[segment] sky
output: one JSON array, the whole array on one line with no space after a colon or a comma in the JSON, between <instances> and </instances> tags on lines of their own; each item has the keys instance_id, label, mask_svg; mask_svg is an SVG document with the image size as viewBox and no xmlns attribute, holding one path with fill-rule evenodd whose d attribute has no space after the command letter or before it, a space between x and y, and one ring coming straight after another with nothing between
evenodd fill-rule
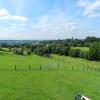
<instances>
[{"instance_id":1,"label":"sky","mask_svg":"<svg viewBox=\"0 0 100 100\"><path fill-rule=\"evenodd\" d=\"M100 37L100 0L0 0L0 40L44 40L62 39L71 38L84 38L88 36L91 36Z\"/></svg>"}]
</instances>

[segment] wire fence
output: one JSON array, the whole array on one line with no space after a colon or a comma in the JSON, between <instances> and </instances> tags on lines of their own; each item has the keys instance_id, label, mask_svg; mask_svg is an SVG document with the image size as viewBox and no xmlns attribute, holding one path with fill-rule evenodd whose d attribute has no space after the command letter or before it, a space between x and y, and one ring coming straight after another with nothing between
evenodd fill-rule
<instances>
[{"instance_id":1,"label":"wire fence","mask_svg":"<svg viewBox=\"0 0 100 100\"><path fill-rule=\"evenodd\" d=\"M86 66L75 67L73 66L63 66L63 69L60 65L59 67L59 63L58 65L51 65L53 66L47 65L41 65L37 67L35 67L31 65L26 66L22 68L23 67L19 67L19 66L15 64L16 65L11 66L13 67L7 68L7 67L3 69L4 68L0 69L0 71L39 71L39 70L43 71L41 70L46 71L91 71L100 72L100 68L94 68Z\"/></svg>"}]
</instances>

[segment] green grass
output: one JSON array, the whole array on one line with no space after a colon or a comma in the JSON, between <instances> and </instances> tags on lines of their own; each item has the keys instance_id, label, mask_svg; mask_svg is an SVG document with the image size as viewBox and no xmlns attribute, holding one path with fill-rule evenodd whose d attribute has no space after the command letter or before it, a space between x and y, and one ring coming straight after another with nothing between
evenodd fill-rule
<instances>
[{"instance_id":1,"label":"green grass","mask_svg":"<svg viewBox=\"0 0 100 100\"><path fill-rule=\"evenodd\" d=\"M80 49L82 51L89 51L89 48L87 47L72 47L72 49Z\"/></svg>"},{"instance_id":2,"label":"green grass","mask_svg":"<svg viewBox=\"0 0 100 100\"><path fill-rule=\"evenodd\" d=\"M100 62L94 62L83 59L77 58L67 57L63 56L51 55L55 58L53 59L43 58L43 56L41 60L41 57L36 55L26 56L19 56L8 53L9 54L4 53L3 55L0 55L0 100L74 100L74 96L79 93L85 95L93 100L100 100L100 72L91 71L73 70L64 70L65 66L66 66L70 69L71 65L72 66L75 68L84 66L89 67L100 68ZM14 67L15 63L17 67L17 71L14 71ZM55 70L58 65L59 63L60 70ZM31 71L28 70L28 66L30 65L31 67ZM43 69L44 70L39 70L40 66L41 64ZM46 70L47 65L49 68L49 70ZM52 71L51 69L54 67L54 68Z\"/></svg>"}]
</instances>

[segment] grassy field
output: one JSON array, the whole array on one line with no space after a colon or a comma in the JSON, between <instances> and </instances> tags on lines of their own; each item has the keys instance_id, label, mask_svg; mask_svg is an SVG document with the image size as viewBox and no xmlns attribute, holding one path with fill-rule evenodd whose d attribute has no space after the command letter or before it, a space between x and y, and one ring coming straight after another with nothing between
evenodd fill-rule
<instances>
[{"instance_id":1,"label":"grassy field","mask_svg":"<svg viewBox=\"0 0 100 100\"><path fill-rule=\"evenodd\" d=\"M72 47L72 49L80 49L82 51L89 51L89 48L87 47Z\"/></svg>"},{"instance_id":2,"label":"grassy field","mask_svg":"<svg viewBox=\"0 0 100 100\"><path fill-rule=\"evenodd\" d=\"M1 52L0 59L0 100L74 100L74 96L77 94L81 94L85 95L93 100L100 100L100 72L92 71L83 71L81 70L83 66L87 67L96 68L100 68L100 62L90 61L84 59L61 56L53 55L53 59L45 58L35 55L28 56L24 56L12 55L14 54L4 52L3 55ZM29 72L28 68L29 64L31 66L31 70ZM14 67L16 63L17 69L15 72ZM69 69L73 66L75 70L71 70ZM40 70L40 65L42 66L42 70ZM67 70L65 70L65 68L67 65ZM77 70L77 68L80 68L80 70ZM57 69L58 67L59 64L59 70Z\"/></svg>"}]
</instances>

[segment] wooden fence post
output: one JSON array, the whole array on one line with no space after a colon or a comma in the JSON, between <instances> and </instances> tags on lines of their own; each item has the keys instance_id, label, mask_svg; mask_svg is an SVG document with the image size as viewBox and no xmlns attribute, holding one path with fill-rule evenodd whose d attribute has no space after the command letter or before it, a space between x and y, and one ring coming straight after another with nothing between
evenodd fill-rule
<instances>
[{"instance_id":1,"label":"wooden fence post","mask_svg":"<svg viewBox=\"0 0 100 100\"><path fill-rule=\"evenodd\" d=\"M29 72L30 70L30 64L29 66Z\"/></svg>"},{"instance_id":2,"label":"wooden fence post","mask_svg":"<svg viewBox=\"0 0 100 100\"><path fill-rule=\"evenodd\" d=\"M42 70L41 64L40 66L40 70Z\"/></svg>"},{"instance_id":3,"label":"wooden fence post","mask_svg":"<svg viewBox=\"0 0 100 100\"><path fill-rule=\"evenodd\" d=\"M84 72L84 67L83 70Z\"/></svg>"},{"instance_id":4,"label":"wooden fence post","mask_svg":"<svg viewBox=\"0 0 100 100\"><path fill-rule=\"evenodd\" d=\"M58 65L58 72L59 70L59 63Z\"/></svg>"},{"instance_id":5,"label":"wooden fence post","mask_svg":"<svg viewBox=\"0 0 100 100\"><path fill-rule=\"evenodd\" d=\"M67 67L65 65L65 70L67 70Z\"/></svg>"},{"instance_id":6,"label":"wooden fence post","mask_svg":"<svg viewBox=\"0 0 100 100\"><path fill-rule=\"evenodd\" d=\"M72 65L72 69L73 71L73 67Z\"/></svg>"},{"instance_id":7,"label":"wooden fence post","mask_svg":"<svg viewBox=\"0 0 100 100\"><path fill-rule=\"evenodd\" d=\"M88 72L88 67L87 70Z\"/></svg>"},{"instance_id":8,"label":"wooden fence post","mask_svg":"<svg viewBox=\"0 0 100 100\"><path fill-rule=\"evenodd\" d=\"M15 72L16 70L16 64L15 66Z\"/></svg>"}]
</instances>

